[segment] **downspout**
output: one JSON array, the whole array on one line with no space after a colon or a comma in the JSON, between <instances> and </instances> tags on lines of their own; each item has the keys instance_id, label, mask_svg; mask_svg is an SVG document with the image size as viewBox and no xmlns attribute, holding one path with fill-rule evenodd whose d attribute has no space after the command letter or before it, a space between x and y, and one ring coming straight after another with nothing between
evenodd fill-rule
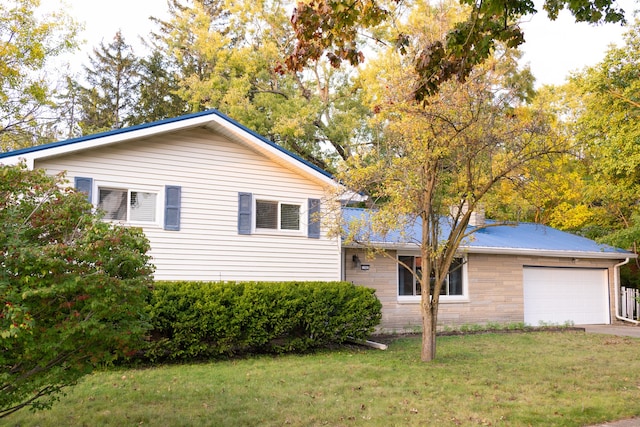
<instances>
[{"instance_id":1,"label":"downspout","mask_svg":"<svg viewBox=\"0 0 640 427\"><path fill-rule=\"evenodd\" d=\"M640 324L640 321L638 321L620 316L619 313L620 285L619 281L620 271L620 267L626 264L630 261L630 258L626 258L626 260L618 264L614 265L614 276L615 308L615 315L616 319L636 324L636 325Z\"/></svg>"}]
</instances>

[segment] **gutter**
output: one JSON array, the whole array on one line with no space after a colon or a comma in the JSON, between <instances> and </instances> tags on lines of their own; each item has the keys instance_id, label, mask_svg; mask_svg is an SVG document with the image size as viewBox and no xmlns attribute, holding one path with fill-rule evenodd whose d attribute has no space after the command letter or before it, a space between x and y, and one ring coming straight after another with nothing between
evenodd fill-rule
<instances>
[{"instance_id":1,"label":"gutter","mask_svg":"<svg viewBox=\"0 0 640 427\"><path fill-rule=\"evenodd\" d=\"M631 257L635 257L635 254L616 252L613 251L609 252L600 251L602 252L589 251L571 250L544 249L526 248L487 247L470 246L459 248L463 252L483 254L508 255L533 256L555 257L566 258L610 259L619 259L623 256Z\"/></svg>"},{"instance_id":2,"label":"gutter","mask_svg":"<svg viewBox=\"0 0 640 427\"><path fill-rule=\"evenodd\" d=\"M614 297L615 305L615 316L617 320L625 321L632 323L636 325L640 324L640 321L638 321L620 316L619 305L620 305L619 301L620 297L620 285L619 281L620 271L620 267L626 264L630 261L629 257L624 261L615 265L614 266L614 285L615 299Z\"/></svg>"},{"instance_id":3,"label":"gutter","mask_svg":"<svg viewBox=\"0 0 640 427\"><path fill-rule=\"evenodd\" d=\"M483 254L502 255L525 256L555 257L564 258L603 259L619 259L623 256L632 257L637 256L631 253L611 252L602 252L571 250L537 249L531 248L485 247L487 246L460 246L458 250L459 254ZM371 245L377 248L389 250L403 250L410 251L419 249L419 244L411 245L403 243L372 242ZM353 243L342 247L349 248L359 249L369 247L366 245Z\"/></svg>"}]
</instances>

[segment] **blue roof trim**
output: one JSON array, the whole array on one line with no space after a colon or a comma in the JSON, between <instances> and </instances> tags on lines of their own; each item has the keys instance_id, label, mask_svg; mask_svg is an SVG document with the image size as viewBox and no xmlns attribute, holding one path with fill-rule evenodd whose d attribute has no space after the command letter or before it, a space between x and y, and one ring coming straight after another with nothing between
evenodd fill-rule
<instances>
[{"instance_id":1,"label":"blue roof trim","mask_svg":"<svg viewBox=\"0 0 640 427\"><path fill-rule=\"evenodd\" d=\"M122 134L134 131L189 119L212 114L212 110L200 112L167 119L160 120L153 122L98 133L84 136L45 144L2 153L0 153L0 158L13 156L41 151L53 148L65 146L110 136Z\"/></svg>"},{"instance_id":2,"label":"blue roof trim","mask_svg":"<svg viewBox=\"0 0 640 427\"><path fill-rule=\"evenodd\" d=\"M560 252L582 252L587 253L618 254L623 258L634 254L622 249L599 243L587 238L558 230L548 226L532 223L517 223L512 225L495 225L480 229L474 232L471 237L461 244L461 249L487 249L526 250ZM407 224L404 234L394 230L383 237L375 234L372 238L372 243L401 245L420 241L421 231L421 222L419 218ZM343 208L342 214L345 229L348 230L350 222L359 220L367 222L370 212L366 208ZM447 235L450 227L445 219L441 223L442 235ZM467 231L472 231L474 227L469 226Z\"/></svg>"},{"instance_id":3,"label":"blue roof trim","mask_svg":"<svg viewBox=\"0 0 640 427\"><path fill-rule=\"evenodd\" d=\"M210 115L216 116L224 120L230 124L255 137L264 143L276 149L327 177L333 179L333 175L328 172L280 146L215 109L211 109L205 111L183 115L176 117L114 130L84 136L21 149L2 153L0 153L0 159L10 157L47 150L48 149L66 146L111 136L123 134L143 129L152 128L158 126Z\"/></svg>"}]
</instances>

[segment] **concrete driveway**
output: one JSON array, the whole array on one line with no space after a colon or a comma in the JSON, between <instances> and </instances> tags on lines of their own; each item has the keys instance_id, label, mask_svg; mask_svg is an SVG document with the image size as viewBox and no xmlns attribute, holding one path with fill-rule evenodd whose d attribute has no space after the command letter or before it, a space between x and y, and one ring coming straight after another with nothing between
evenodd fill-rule
<instances>
[{"instance_id":1,"label":"concrete driveway","mask_svg":"<svg viewBox=\"0 0 640 427\"><path fill-rule=\"evenodd\" d=\"M625 325L621 325L617 324L615 325L579 325L578 327L584 328L586 333L593 333L613 335L640 338L640 326L632 325L633 324Z\"/></svg>"},{"instance_id":2,"label":"concrete driveway","mask_svg":"<svg viewBox=\"0 0 640 427\"><path fill-rule=\"evenodd\" d=\"M590 426L591 427L636 427L640 426L640 419L636 418L631 418L633 419L622 420L613 422L609 422L601 424Z\"/></svg>"}]
</instances>

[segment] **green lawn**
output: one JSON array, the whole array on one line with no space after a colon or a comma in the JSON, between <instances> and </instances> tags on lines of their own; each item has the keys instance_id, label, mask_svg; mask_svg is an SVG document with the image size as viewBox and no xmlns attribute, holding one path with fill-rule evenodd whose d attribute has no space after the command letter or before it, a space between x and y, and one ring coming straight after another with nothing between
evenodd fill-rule
<instances>
[{"instance_id":1,"label":"green lawn","mask_svg":"<svg viewBox=\"0 0 640 427\"><path fill-rule=\"evenodd\" d=\"M239 360L132 370L113 370L92 374L71 390L52 410L33 414L27 411L17 413L4 420L6 425L37 426L118 426L141 425L164 426L457 426L579 426L640 415L640 340L578 332L536 332L517 334L491 334L439 337L437 361L422 364L419 358L419 338L405 338L394 341L386 351L352 347L306 355L250 358Z\"/></svg>"}]
</instances>

